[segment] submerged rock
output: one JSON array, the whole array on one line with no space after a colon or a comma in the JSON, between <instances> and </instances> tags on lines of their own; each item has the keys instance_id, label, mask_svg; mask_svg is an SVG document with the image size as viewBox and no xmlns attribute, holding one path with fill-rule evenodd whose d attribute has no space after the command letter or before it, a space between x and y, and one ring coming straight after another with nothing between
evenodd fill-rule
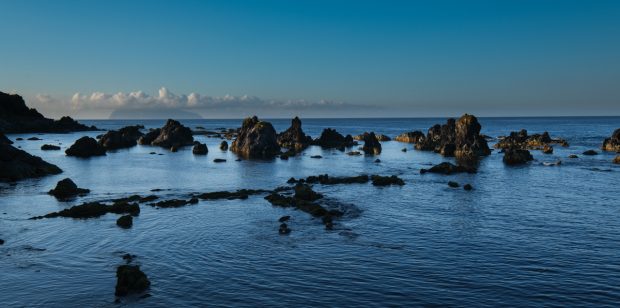
<instances>
[{"instance_id":1,"label":"submerged rock","mask_svg":"<svg viewBox=\"0 0 620 308\"><path fill-rule=\"evenodd\" d=\"M139 293L144 291L150 286L150 282L148 278L145 273L141 271L139 265L122 265L117 268L116 277L117 275L117 281L115 289L115 296L125 296L134 293Z\"/></svg>"},{"instance_id":2,"label":"submerged rock","mask_svg":"<svg viewBox=\"0 0 620 308\"><path fill-rule=\"evenodd\" d=\"M31 138L27 138L27 140L32 141L38 141L43 140L37 137L29 137Z\"/></svg>"},{"instance_id":3,"label":"submerged rock","mask_svg":"<svg viewBox=\"0 0 620 308\"><path fill-rule=\"evenodd\" d=\"M223 163L227 161L226 159L217 158L213 160L213 162L218 163Z\"/></svg>"},{"instance_id":4,"label":"submerged rock","mask_svg":"<svg viewBox=\"0 0 620 308\"><path fill-rule=\"evenodd\" d=\"M207 155L208 153L208 149L207 145L202 143L199 143L193 146L192 153L195 155Z\"/></svg>"},{"instance_id":5,"label":"submerged rock","mask_svg":"<svg viewBox=\"0 0 620 308\"><path fill-rule=\"evenodd\" d=\"M130 215L124 215L117 219L116 224L120 227L126 229L131 228L133 224L133 217Z\"/></svg>"},{"instance_id":6,"label":"submerged rock","mask_svg":"<svg viewBox=\"0 0 620 308\"><path fill-rule=\"evenodd\" d=\"M336 148L343 149L346 147L350 147L354 145L353 139L351 135L344 136L339 133L335 130L330 128L327 128L322 131L322 133L320 137L312 141L312 144L320 146L324 148Z\"/></svg>"},{"instance_id":7,"label":"submerged rock","mask_svg":"<svg viewBox=\"0 0 620 308\"><path fill-rule=\"evenodd\" d=\"M457 182L449 181L448 184L448 186L454 188L458 188L460 186Z\"/></svg>"},{"instance_id":8,"label":"submerged rock","mask_svg":"<svg viewBox=\"0 0 620 308\"><path fill-rule=\"evenodd\" d=\"M428 173L436 173L441 174L448 175L456 173L475 173L477 172L476 168L470 166L456 165L452 164L448 162L443 162L439 164L434 166L429 169L421 169L420 172L421 174Z\"/></svg>"},{"instance_id":9,"label":"submerged rock","mask_svg":"<svg viewBox=\"0 0 620 308\"><path fill-rule=\"evenodd\" d=\"M299 184L294 187L295 193L294 198L309 201L314 201L319 199L323 197L323 195L312 190L312 189L309 185L303 184Z\"/></svg>"},{"instance_id":10,"label":"submerged rock","mask_svg":"<svg viewBox=\"0 0 620 308\"><path fill-rule=\"evenodd\" d=\"M567 157L570 158L574 159L579 158L579 156L574 154L572 154Z\"/></svg>"},{"instance_id":11,"label":"submerged rock","mask_svg":"<svg viewBox=\"0 0 620 308\"><path fill-rule=\"evenodd\" d=\"M468 184L465 184L463 187L464 190L469 191L473 189L472 185Z\"/></svg>"},{"instance_id":12,"label":"submerged rock","mask_svg":"<svg viewBox=\"0 0 620 308\"><path fill-rule=\"evenodd\" d=\"M615 130L610 138L606 138L603 143L601 149L605 151L611 151L620 152L620 128Z\"/></svg>"},{"instance_id":13,"label":"submerged rock","mask_svg":"<svg viewBox=\"0 0 620 308\"><path fill-rule=\"evenodd\" d=\"M271 123L259 120L256 116L245 119L239 132L238 136L232 143L230 150L244 157L251 158L272 158L279 154L280 154L280 146L278 145L276 132Z\"/></svg>"},{"instance_id":14,"label":"submerged rock","mask_svg":"<svg viewBox=\"0 0 620 308\"><path fill-rule=\"evenodd\" d=\"M281 223L278 232L280 233L278 234L285 235L290 234L291 230L286 223Z\"/></svg>"},{"instance_id":15,"label":"submerged rock","mask_svg":"<svg viewBox=\"0 0 620 308\"><path fill-rule=\"evenodd\" d=\"M220 191L205 193L196 196L199 198L205 200L214 200L225 199L229 200L240 199L247 199L250 195L254 195L268 192L264 190L242 189L235 191L230 192L228 191Z\"/></svg>"},{"instance_id":16,"label":"submerged rock","mask_svg":"<svg viewBox=\"0 0 620 308\"><path fill-rule=\"evenodd\" d=\"M0 182L5 181L16 181L29 178L41 177L47 175L54 174L58 174L62 172L60 168L43 160L40 157L34 156L22 150L18 149L7 143L0 143Z\"/></svg>"},{"instance_id":17,"label":"submerged rock","mask_svg":"<svg viewBox=\"0 0 620 308\"><path fill-rule=\"evenodd\" d=\"M389 176L372 175L371 177L372 183L374 186L380 186L397 185L401 186L405 184L404 181L395 175Z\"/></svg>"},{"instance_id":18,"label":"submerged rock","mask_svg":"<svg viewBox=\"0 0 620 308\"><path fill-rule=\"evenodd\" d=\"M83 219L100 217L108 213L123 214L130 214L135 216L140 213L140 209L137 203L120 202L109 205L97 202L91 202L78 205L72 207L58 212L54 212L41 216L34 217L30 219L52 218L59 217L79 218Z\"/></svg>"},{"instance_id":19,"label":"submerged rock","mask_svg":"<svg viewBox=\"0 0 620 308\"><path fill-rule=\"evenodd\" d=\"M382 149L381 145L379 141L375 135L373 131L369 133L364 133L363 136L364 145L362 149L366 154L371 155L377 155L381 153Z\"/></svg>"},{"instance_id":20,"label":"submerged rock","mask_svg":"<svg viewBox=\"0 0 620 308\"><path fill-rule=\"evenodd\" d=\"M297 117L292 119L291 126L285 131L277 135L277 142L281 147L290 149L299 152L303 150L309 146L312 141L312 138L304 133L301 126L302 125L301 120Z\"/></svg>"},{"instance_id":21,"label":"submerged rock","mask_svg":"<svg viewBox=\"0 0 620 308\"><path fill-rule=\"evenodd\" d=\"M283 216L278 219L278 221L282 223L283 222L289 221L291 217L292 216L287 215L285 216Z\"/></svg>"},{"instance_id":22,"label":"submerged rock","mask_svg":"<svg viewBox=\"0 0 620 308\"><path fill-rule=\"evenodd\" d=\"M89 137L85 136L75 141L75 143L68 148L65 152L67 156L73 156L77 157L86 158L93 156L102 156L106 155L106 151L104 147L99 144L96 139Z\"/></svg>"},{"instance_id":23,"label":"submerged rock","mask_svg":"<svg viewBox=\"0 0 620 308\"><path fill-rule=\"evenodd\" d=\"M79 188L77 186L70 178L65 178L57 183L56 187L48 192L49 194L54 196L58 199L64 199L72 197L79 195L83 195L89 193L90 191L89 189Z\"/></svg>"},{"instance_id":24,"label":"submerged rock","mask_svg":"<svg viewBox=\"0 0 620 308\"><path fill-rule=\"evenodd\" d=\"M59 150L61 149L60 146L53 145L49 144L45 144L41 146L41 150L47 151L50 150Z\"/></svg>"},{"instance_id":25,"label":"submerged rock","mask_svg":"<svg viewBox=\"0 0 620 308\"><path fill-rule=\"evenodd\" d=\"M420 131L414 131L410 132L406 132L401 134L396 137L395 138L396 141L408 143L416 143L423 139L425 137L423 133Z\"/></svg>"},{"instance_id":26,"label":"submerged rock","mask_svg":"<svg viewBox=\"0 0 620 308\"><path fill-rule=\"evenodd\" d=\"M528 150L516 149L511 148L505 150L503 158L503 162L508 165L515 165L524 164L528 162L529 161L533 160L533 157Z\"/></svg>"},{"instance_id":27,"label":"submerged rock","mask_svg":"<svg viewBox=\"0 0 620 308\"><path fill-rule=\"evenodd\" d=\"M144 135L140 130L144 126L138 125L133 126L127 126L122 128L117 131L113 130L106 132L99 140L100 145L107 150L112 150L132 147L137 145L137 140Z\"/></svg>"},{"instance_id":28,"label":"submerged rock","mask_svg":"<svg viewBox=\"0 0 620 308\"><path fill-rule=\"evenodd\" d=\"M588 156L598 155L598 152L594 150L588 150L586 151L585 151L581 154Z\"/></svg>"}]
</instances>

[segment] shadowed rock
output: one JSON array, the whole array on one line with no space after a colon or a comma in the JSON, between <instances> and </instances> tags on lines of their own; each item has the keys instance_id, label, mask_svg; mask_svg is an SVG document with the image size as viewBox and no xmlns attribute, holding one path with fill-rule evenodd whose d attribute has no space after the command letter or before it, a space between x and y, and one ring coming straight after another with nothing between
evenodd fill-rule
<instances>
[{"instance_id":1,"label":"shadowed rock","mask_svg":"<svg viewBox=\"0 0 620 308\"><path fill-rule=\"evenodd\" d=\"M138 204L125 202L114 203L112 206L97 202L90 202L75 206L58 212L54 212L41 216L34 217L30 219L52 218L59 217L79 218L83 219L100 217L108 213L137 215L141 212Z\"/></svg>"},{"instance_id":2,"label":"shadowed rock","mask_svg":"<svg viewBox=\"0 0 620 308\"><path fill-rule=\"evenodd\" d=\"M225 140L223 140L220 144L220 150L225 151L229 150L228 149L228 142Z\"/></svg>"},{"instance_id":3,"label":"shadowed rock","mask_svg":"<svg viewBox=\"0 0 620 308\"><path fill-rule=\"evenodd\" d=\"M13 141L12 141L3 134L5 133L0 132L0 144L13 144Z\"/></svg>"},{"instance_id":4,"label":"shadowed rock","mask_svg":"<svg viewBox=\"0 0 620 308\"><path fill-rule=\"evenodd\" d=\"M506 149L504 153L503 162L508 165L515 165L524 164L528 162L529 161L533 160L533 157L528 150L516 149L511 149Z\"/></svg>"},{"instance_id":5,"label":"shadowed rock","mask_svg":"<svg viewBox=\"0 0 620 308\"><path fill-rule=\"evenodd\" d=\"M598 152L594 150L587 150L585 151L581 154L588 156L598 155Z\"/></svg>"},{"instance_id":6,"label":"shadowed rock","mask_svg":"<svg viewBox=\"0 0 620 308\"><path fill-rule=\"evenodd\" d=\"M124 127L118 130L112 130L105 133L99 140L99 144L107 150L112 150L124 148L128 148L137 145L137 140L144 135L140 130L144 126L138 125L130 126Z\"/></svg>"},{"instance_id":7,"label":"shadowed rock","mask_svg":"<svg viewBox=\"0 0 620 308\"><path fill-rule=\"evenodd\" d=\"M379 141L375 135L373 131L369 133L364 133L363 136L364 145L362 149L366 154L371 155L377 155L381 153L382 149L381 145Z\"/></svg>"},{"instance_id":8,"label":"shadowed rock","mask_svg":"<svg viewBox=\"0 0 620 308\"><path fill-rule=\"evenodd\" d=\"M192 153L195 155L207 155L208 151L208 149L207 145L202 143L199 143L193 146Z\"/></svg>"},{"instance_id":9,"label":"shadowed rock","mask_svg":"<svg viewBox=\"0 0 620 308\"><path fill-rule=\"evenodd\" d=\"M420 172L421 174L428 173L435 173L448 175L456 173L476 173L477 169L469 166L455 165L448 162L443 162L439 164L434 166L429 169L421 169Z\"/></svg>"},{"instance_id":10,"label":"shadowed rock","mask_svg":"<svg viewBox=\"0 0 620 308\"><path fill-rule=\"evenodd\" d=\"M620 152L620 128L615 130L610 138L606 138L603 143L601 149L605 151L611 151Z\"/></svg>"},{"instance_id":11,"label":"shadowed rock","mask_svg":"<svg viewBox=\"0 0 620 308\"><path fill-rule=\"evenodd\" d=\"M544 150L546 146L550 146L550 144L558 144L567 148L568 144L564 139L553 139L550 137L548 132L543 132L542 134L538 134L528 135L527 130L523 129L517 132L511 132L509 136L504 137L500 137L500 141L494 145L495 148L502 149L509 149L509 148L525 150Z\"/></svg>"},{"instance_id":12,"label":"shadowed rock","mask_svg":"<svg viewBox=\"0 0 620 308\"><path fill-rule=\"evenodd\" d=\"M297 117L292 119L291 126L285 131L277 135L277 141L280 146L286 148L299 152L303 150L309 146L312 141L312 138L304 133L301 126L302 126L301 120Z\"/></svg>"},{"instance_id":13,"label":"shadowed rock","mask_svg":"<svg viewBox=\"0 0 620 308\"><path fill-rule=\"evenodd\" d=\"M193 145L194 141L192 133L189 128L184 126L179 122L175 120L168 119L164 126L159 130L159 134L150 142L150 145L157 146L170 149ZM150 139L153 135L149 135Z\"/></svg>"},{"instance_id":14,"label":"shadowed rock","mask_svg":"<svg viewBox=\"0 0 620 308\"><path fill-rule=\"evenodd\" d=\"M396 141L410 143L416 143L418 142L425 137L423 133L420 131L414 131L410 132L406 132L401 134L396 137L395 138Z\"/></svg>"},{"instance_id":15,"label":"shadowed rock","mask_svg":"<svg viewBox=\"0 0 620 308\"><path fill-rule=\"evenodd\" d=\"M312 190L312 189L309 185L303 184L299 184L294 187L295 193L294 198L302 200L310 201L314 201L319 199L323 197L323 195Z\"/></svg>"},{"instance_id":16,"label":"shadowed rock","mask_svg":"<svg viewBox=\"0 0 620 308\"><path fill-rule=\"evenodd\" d=\"M134 293L139 293L144 291L150 286L150 282L148 278L145 273L141 271L139 266L135 265L122 265L117 268L116 277L117 275L117 281L115 289L115 296L125 296Z\"/></svg>"},{"instance_id":17,"label":"shadowed rock","mask_svg":"<svg viewBox=\"0 0 620 308\"><path fill-rule=\"evenodd\" d=\"M620 155L617 155L613 160L612 162L616 164L620 164Z\"/></svg>"},{"instance_id":18,"label":"shadowed rock","mask_svg":"<svg viewBox=\"0 0 620 308\"><path fill-rule=\"evenodd\" d=\"M339 133L335 130L330 128L325 128L320 137L312 141L312 144L320 146L324 148L338 148L344 150L345 147L351 147L355 144L351 135L344 136Z\"/></svg>"},{"instance_id":19,"label":"shadowed rock","mask_svg":"<svg viewBox=\"0 0 620 308\"><path fill-rule=\"evenodd\" d=\"M33 178L53 174L58 174L63 171L58 167L45 161L39 157L31 155L23 150L18 149L7 143L0 143L0 181L15 181L29 178Z\"/></svg>"},{"instance_id":20,"label":"shadowed rock","mask_svg":"<svg viewBox=\"0 0 620 308\"><path fill-rule=\"evenodd\" d=\"M205 200L212 200L225 199L229 200L240 199L247 199L251 195L259 194L268 192L265 190L242 189L235 191L231 192L227 191L220 191L205 193L196 196L199 198Z\"/></svg>"},{"instance_id":21,"label":"shadowed rock","mask_svg":"<svg viewBox=\"0 0 620 308\"><path fill-rule=\"evenodd\" d=\"M69 178L65 178L57 183L56 187L48 192L49 194L54 196L58 199L64 199L74 197L80 195L85 195L91 191L88 189L78 188L76 184Z\"/></svg>"},{"instance_id":22,"label":"shadowed rock","mask_svg":"<svg viewBox=\"0 0 620 308\"><path fill-rule=\"evenodd\" d=\"M390 137L382 134L375 134L376 137L378 141L390 141L391 139ZM353 136L353 139L359 141L363 141L364 139L364 134L360 134L360 135Z\"/></svg>"},{"instance_id":23,"label":"shadowed rock","mask_svg":"<svg viewBox=\"0 0 620 308\"><path fill-rule=\"evenodd\" d=\"M403 180L395 175L389 176L372 175L371 177L372 183L374 186L380 186L397 185L401 186L405 184Z\"/></svg>"},{"instance_id":24,"label":"shadowed rock","mask_svg":"<svg viewBox=\"0 0 620 308\"><path fill-rule=\"evenodd\" d=\"M244 157L251 158L272 158L279 154L280 154L280 146L278 145L276 132L271 123L259 120L256 116L245 119L237 137L232 143L230 150Z\"/></svg>"},{"instance_id":25,"label":"shadowed rock","mask_svg":"<svg viewBox=\"0 0 620 308\"><path fill-rule=\"evenodd\" d=\"M117 219L116 224L120 227L126 229L131 228L133 224L133 217L130 215L124 215Z\"/></svg>"},{"instance_id":26,"label":"shadowed rock","mask_svg":"<svg viewBox=\"0 0 620 308\"><path fill-rule=\"evenodd\" d=\"M90 137L85 136L75 141L75 143L68 148L65 152L67 156L73 156L77 157L86 158L93 156L102 156L106 155L106 151L104 147L99 144L95 139Z\"/></svg>"},{"instance_id":27,"label":"shadowed rock","mask_svg":"<svg viewBox=\"0 0 620 308\"><path fill-rule=\"evenodd\" d=\"M61 149L60 146L53 145L49 144L45 144L41 146L41 150L47 151L52 150L59 150Z\"/></svg>"}]
</instances>

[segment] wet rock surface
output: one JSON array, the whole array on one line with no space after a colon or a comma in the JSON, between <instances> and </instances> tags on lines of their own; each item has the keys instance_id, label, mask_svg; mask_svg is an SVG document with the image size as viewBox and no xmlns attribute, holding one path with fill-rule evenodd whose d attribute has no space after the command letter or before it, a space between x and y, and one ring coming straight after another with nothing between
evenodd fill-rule
<instances>
[{"instance_id":1,"label":"wet rock surface","mask_svg":"<svg viewBox=\"0 0 620 308\"><path fill-rule=\"evenodd\" d=\"M299 152L303 150L309 146L312 141L312 138L304 133L302 129L302 122L298 117L294 117L291 122L291 126L285 131L277 135L277 142L281 147L290 149Z\"/></svg>"},{"instance_id":2,"label":"wet rock surface","mask_svg":"<svg viewBox=\"0 0 620 308\"><path fill-rule=\"evenodd\" d=\"M420 131L413 131L411 132L406 132L401 134L394 138L395 141L403 142L408 143L416 143L425 138L425 134Z\"/></svg>"},{"instance_id":3,"label":"wet rock surface","mask_svg":"<svg viewBox=\"0 0 620 308\"><path fill-rule=\"evenodd\" d=\"M401 186L405 184L403 180L395 175L389 176L371 175L372 185L377 186L383 186L396 185Z\"/></svg>"},{"instance_id":4,"label":"wet rock surface","mask_svg":"<svg viewBox=\"0 0 620 308\"><path fill-rule=\"evenodd\" d=\"M518 149L506 149L504 153L503 160L504 163L508 165L517 165L524 164L534 159L533 158L533 157L528 150Z\"/></svg>"},{"instance_id":5,"label":"wet rock surface","mask_svg":"<svg viewBox=\"0 0 620 308\"><path fill-rule=\"evenodd\" d=\"M451 163L447 162L443 162L439 164L432 167L428 169L421 169L420 172L421 174L428 173L434 173L448 175L458 173L476 173L477 169L473 167L460 165L455 165Z\"/></svg>"},{"instance_id":6,"label":"wet rock surface","mask_svg":"<svg viewBox=\"0 0 620 308\"><path fill-rule=\"evenodd\" d=\"M84 195L89 193L91 191L88 189L80 188L69 178L65 178L57 183L56 187L48 192L49 194L54 196L58 199L65 199L73 197L80 195Z\"/></svg>"},{"instance_id":7,"label":"wet rock surface","mask_svg":"<svg viewBox=\"0 0 620 308\"><path fill-rule=\"evenodd\" d=\"M545 150L545 146L551 147L551 144L557 144L565 147L569 146L565 139L552 139L547 131L539 134L528 135L527 130L523 129L521 131L515 132L511 132L509 136L503 137L499 137L500 141L494 145L495 148L504 150L509 149L534 150Z\"/></svg>"},{"instance_id":8,"label":"wet rock surface","mask_svg":"<svg viewBox=\"0 0 620 308\"><path fill-rule=\"evenodd\" d=\"M139 265L122 265L118 267L116 273L117 280L115 290L115 296L125 296L134 293L139 293L144 291L149 288L150 282L148 278L145 273L141 271Z\"/></svg>"},{"instance_id":9,"label":"wet rock surface","mask_svg":"<svg viewBox=\"0 0 620 308\"><path fill-rule=\"evenodd\" d=\"M145 127L139 125L133 126L127 126L122 128L118 130L112 130L105 133L99 140L100 145L107 150L112 150L125 148L129 148L137 145L138 139L144 135L140 130Z\"/></svg>"},{"instance_id":10,"label":"wet rock surface","mask_svg":"<svg viewBox=\"0 0 620 308\"><path fill-rule=\"evenodd\" d=\"M606 138L603 143L601 149L605 151L611 151L620 152L620 128L615 130L610 138Z\"/></svg>"},{"instance_id":11,"label":"wet rock surface","mask_svg":"<svg viewBox=\"0 0 620 308\"><path fill-rule=\"evenodd\" d=\"M277 137L276 132L271 123L259 120L256 116L245 119L239 132L238 136L232 143L230 150L246 158L261 158L265 159L272 158L279 154L280 154L280 147L277 141Z\"/></svg>"},{"instance_id":12,"label":"wet rock surface","mask_svg":"<svg viewBox=\"0 0 620 308\"><path fill-rule=\"evenodd\" d=\"M7 143L0 143L0 182L15 181L31 178L41 177L47 175L58 174L62 172L60 168L43 160L40 157L34 156L22 150L18 149Z\"/></svg>"},{"instance_id":13,"label":"wet rock surface","mask_svg":"<svg viewBox=\"0 0 620 308\"><path fill-rule=\"evenodd\" d=\"M67 156L73 156L77 157L86 158L94 156L102 156L106 155L106 151L104 147L99 144L96 139L89 137L85 136L75 141L75 143L68 148L65 152Z\"/></svg>"},{"instance_id":14,"label":"wet rock surface","mask_svg":"<svg viewBox=\"0 0 620 308\"><path fill-rule=\"evenodd\" d=\"M207 155L208 153L208 149L207 145L202 143L199 143L193 146L192 153L195 155Z\"/></svg>"}]
</instances>

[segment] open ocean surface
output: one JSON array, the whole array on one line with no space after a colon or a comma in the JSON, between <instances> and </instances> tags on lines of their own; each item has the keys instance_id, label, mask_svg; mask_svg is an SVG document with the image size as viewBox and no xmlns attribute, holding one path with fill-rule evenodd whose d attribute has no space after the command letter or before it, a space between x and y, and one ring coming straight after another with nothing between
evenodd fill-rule
<instances>
[{"instance_id":1,"label":"open ocean surface","mask_svg":"<svg viewBox=\"0 0 620 308\"><path fill-rule=\"evenodd\" d=\"M301 155L285 160L258 161L250 160L236 161L235 153L219 151L220 139L194 136L209 146L208 156L193 156L190 146L173 153L158 147L138 146L87 159L64 156L64 150L82 135L95 136L103 132L60 134L10 134L9 138L38 136L43 141L16 141L14 145L61 167L63 174L22 181L16 185L0 184L0 238L7 242L0 247L0 307L112 307L121 305L159 307L210 306L347 306L366 307L438 305L445 306L562 306L620 306L620 165L611 164L616 153L600 152L600 145L620 124L620 117L560 117L556 118L480 118L482 133L494 137L524 128L531 133L549 132L551 136L564 138L571 144L567 149L556 145L552 156L532 151L536 161L522 167L506 167L497 151L482 160L477 174L440 175L419 173L419 169L450 159L431 152L413 151L413 145L392 141L384 142L379 164L372 156L349 156L342 152L311 146ZM206 201L179 208L157 209L143 204L131 230L116 227L116 214L85 220L62 218L26 220L31 217L57 211L87 201L151 194L150 189L162 188L161 198L186 197L188 193L252 188L272 189L286 184L287 179L326 173L337 177L367 174L397 175L407 182L403 187L376 187L369 184L314 186L329 202L346 208L346 216L336 222L334 230L328 232L320 221L301 211L273 207L260 194L245 200ZM315 139L326 126L351 135L372 131L393 137L411 129L426 132L433 123L445 123L445 119L302 119L304 131ZM151 281L150 298L125 298L114 304L115 271L124 253L132 253ZM70 202L60 202L46 193L60 180L69 176L81 187L91 189L90 194ZM80 122L107 130L142 123L148 128L162 126L165 120L106 120ZM242 120L181 120L186 127L239 128ZM278 217L291 214L291 235L278 235ZM449 188L447 182L472 183L474 191ZM288 128L290 120L271 120L278 132ZM41 151L41 144L61 144L63 151ZM593 157L580 155L589 148L602 153ZM562 166L545 166L543 163L562 160ZM227 158L227 163L213 163L214 158ZM571 154L579 154L579 159L566 158ZM324 159L310 159L319 153ZM148 155L152 151L166 155Z\"/></svg>"}]
</instances>

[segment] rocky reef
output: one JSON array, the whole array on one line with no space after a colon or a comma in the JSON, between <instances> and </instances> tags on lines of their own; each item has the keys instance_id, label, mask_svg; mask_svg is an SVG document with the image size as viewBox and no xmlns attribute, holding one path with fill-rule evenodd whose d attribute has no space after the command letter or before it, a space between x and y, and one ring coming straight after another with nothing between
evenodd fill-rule
<instances>
[{"instance_id":1,"label":"rocky reef","mask_svg":"<svg viewBox=\"0 0 620 308\"><path fill-rule=\"evenodd\" d=\"M601 149L605 151L611 151L620 152L620 128L615 130L610 138L606 138L603 143Z\"/></svg>"},{"instance_id":2,"label":"rocky reef","mask_svg":"<svg viewBox=\"0 0 620 308\"><path fill-rule=\"evenodd\" d=\"M515 132L511 132L509 136L501 137L499 141L494 146L495 148L504 150L509 149L534 150L541 150L547 152L552 151L551 144L558 144L565 147L569 145L567 141L563 139L552 139L547 131L539 134L528 135L527 130L523 129L521 131Z\"/></svg>"},{"instance_id":3,"label":"rocky reef","mask_svg":"<svg viewBox=\"0 0 620 308\"><path fill-rule=\"evenodd\" d=\"M350 147L355 145L353 138L351 135L344 136L339 133L335 130L330 128L327 128L322 131L322 133L320 137L312 141L312 144L320 146L324 148L337 148L342 150L346 147Z\"/></svg>"},{"instance_id":4,"label":"rocky reef","mask_svg":"<svg viewBox=\"0 0 620 308\"><path fill-rule=\"evenodd\" d=\"M271 123L259 120L256 116L245 118L237 138L232 143L230 147L231 151L236 153L241 156L249 158L272 158L279 154L280 154L280 145L278 144L276 132Z\"/></svg>"},{"instance_id":5,"label":"rocky reef","mask_svg":"<svg viewBox=\"0 0 620 308\"><path fill-rule=\"evenodd\" d=\"M181 123L175 120L168 119L164 126L160 128L152 130L138 139L138 143L142 145L151 145L169 149L172 151L184 146L190 146L194 144L193 135L191 129L182 125Z\"/></svg>"},{"instance_id":6,"label":"rocky reef","mask_svg":"<svg viewBox=\"0 0 620 308\"><path fill-rule=\"evenodd\" d=\"M298 117L294 117L291 122L291 126L285 131L277 135L277 142L281 147L290 149L299 152L308 147L312 141L312 138L304 133L302 129L302 122Z\"/></svg>"},{"instance_id":7,"label":"rocky reef","mask_svg":"<svg viewBox=\"0 0 620 308\"><path fill-rule=\"evenodd\" d=\"M416 143L425 138L424 134L420 131L413 131L411 132L406 132L399 135L394 138L394 140L401 142L410 143Z\"/></svg>"},{"instance_id":8,"label":"rocky reef","mask_svg":"<svg viewBox=\"0 0 620 308\"><path fill-rule=\"evenodd\" d=\"M20 95L0 92L0 131L7 133L29 133L33 132L50 133L65 133L77 131L85 131L98 130L93 126L86 126L78 122L67 116L57 120L46 118L35 109L27 107L23 99Z\"/></svg>"},{"instance_id":9,"label":"rocky reef","mask_svg":"<svg viewBox=\"0 0 620 308\"><path fill-rule=\"evenodd\" d=\"M476 168L468 166L459 165L455 165L451 163L447 162L443 162L428 169L421 169L420 172L421 174L430 173L434 173L448 175L458 173L475 173L477 172Z\"/></svg>"},{"instance_id":10,"label":"rocky reef","mask_svg":"<svg viewBox=\"0 0 620 308\"><path fill-rule=\"evenodd\" d=\"M5 141L0 140L0 182L5 181L16 181L29 178L33 178L53 174L58 174L62 172L60 168L43 160L40 157L34 156L22 150L16 148Z\"/></svg>"},{"instance_id":11,"label":"rocky reef","mask_svg":"<svg viewBox=\"0 0 620 308\"><path fill-rule=\"evenodd\" d=\"M112 150L132 147L137 145L137 140L144 135L139 129L145 128L139 124L134 126L130 126L124 127L118 130L112 130L105 133L99 140L100 145L107 150Z\"/></svg>"},{"instance_id":12,"label":"rocky reef","mask_svg":"<svg viewBox=\"0 0 620 308\"><path fill-rule=\"evenodd\" d=\"M68 148L65 152L67 156L73 156L77 157L86 158L93 156L102 156L106 155L106 149L93 138L85 136L75 141L75 143Z\"/></svg>"}]
</instances>

